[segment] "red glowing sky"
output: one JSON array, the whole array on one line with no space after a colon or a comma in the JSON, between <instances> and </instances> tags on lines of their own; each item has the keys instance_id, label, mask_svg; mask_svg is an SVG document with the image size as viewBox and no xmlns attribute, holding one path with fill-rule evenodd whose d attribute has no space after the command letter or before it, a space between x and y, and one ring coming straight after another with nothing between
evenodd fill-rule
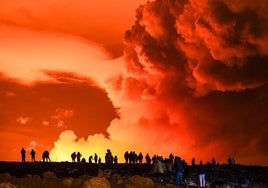
<instances>
[{"instance_id":1,"label":"red glowing sky","mask_svg":"<svg viewBox=\"0 0 268 188\"><path fill-rule=\"evenodd\" d=\"M228 157L234 157L239 163L268 165L267 141L268 83L268 6L261 0L253 1L200 1L196 0L174 1L157 0L153 1L137 0L116 1L103 0L92 3L85 1L78 2L70 1L16 1L8 2L0 0L0 141L1 145L0 160L13 161L20 161L20 148L25 147L28 153L33 147L36 151L39 160L43 150L48 149L53 161L70 161L70 154L74 151L80 151L86 159L95 152L102 156L108 148L121 159L126 150L167 156L171 152L189 161L194 157L198 160L210 161L213 156L220 162L225 162Z\"/></svg>"}]
</instances>

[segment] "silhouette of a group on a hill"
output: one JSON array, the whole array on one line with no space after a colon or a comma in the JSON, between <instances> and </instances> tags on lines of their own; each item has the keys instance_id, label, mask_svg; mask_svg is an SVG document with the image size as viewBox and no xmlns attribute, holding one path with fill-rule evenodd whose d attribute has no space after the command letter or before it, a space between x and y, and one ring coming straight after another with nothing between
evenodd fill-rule
<instances>
[{"instance_id":1,"label":"silhouette of a group on a hill","mask_svg":"<svg viewBox=\"0 0 268 188\"><path fill-rule=\"evenodd\" d=\"M42 154L42 161L45 162L51 162L49 155L49 153L46 149ZM23 147L21 150L21 160L23 163L26 162L26 151ZM31 160L31 162L36 162L36 152L33 148L30 152Z\"/></svg>"},{"instance_id":2,"label":"silhouette of a group on a hill","mask_svg":"<svg viewBox=\"0 0 268 188\"><path fill-rule=\"evenodd\" d=\"M43 152L42 157L43 162L51 162L49 155L49 152L47 150Z\"/></svg>"},{"instance_id":3,"label":"silhouette of a group on a hill","mask_svg":"<svg viewBox=\"0 0 268 188\"><path fill-rule=\"evenodd\" d=\"M185 160L178 156L174 156L171 152L167 159L162 157L163 156L153 155L152 157L147 153L145 157L145 163L148 164L152 164L153 166L152 172L161 182L164 178L173 179L175 184L182 185L180 184L185 184L187 185L190 181L190 170L189 166ZM206 185L206 176L207 166L211 165L212 166L217 166L216 161L213 157L211 163L208 162L205 166L202 161L200 161L198 165L195 162L195 158L193 158L191 162L192 163L191 172L197 175L197 179L199 184L199 187L205 187ZM142 165L143 156L141 152L138 156L135 152L131 151L131 152L126 151L124 154L125 163L130 164L137 164L141 163ZM235 160L229 157L227 161L229 165L233 165L235 164Z\"/></svg>"},{"instance_id":4,"label":"silhouette of a group on a hill","mask_svg":"<svg viewBox=\"0 0 268 188\"><path fill-rule=\"evenodd\" d=\"M76 152L74 152L71 154L72 162L75 162L77 160L78 163L80 163L81 160L82 154L79 152L76 153ZM84 158L83 158L84 159ZM83 161L84 161L84 160Z\"/></svg>"},{"instance_id":5,"label":"silhouette of a group on a hill","mask_svg":"<svg viewBox=\"0 0 268 188\"><path fill-rule=\"evenodd\" d=\"M126 151L123 156L126 164L135 165L145 164L146 165L152 165L152 172L155 176L161 180L165 177L172 179L174 179L174 183L179 185L183 184L187 184L190 180L189 181L190 173L189 166L185 160L178 156L174 156L171 152L167 159L162 157L163 156L153 155L152 157L147 153L144 157L141 151L137 155L135 151ZM215 158L212 158L211 163L203 164L203 161L200 161L197 165L194 157L191 161L191 170L195 169L194 170L198 177L199 187L205 187L206 183L206 173L208 164L215 166L217 165ZM109 165L113 165L118 163L118 159L116 155L113 155L110 149L107 149L105 156L105 163ZM71 157L73 164L74 162L81 163L86 163L86 159L83 157L82 159L82 155L79 151L71 153ZM94 155L90 155L88 159L88 163L92 163L99 164L101 163L101 158L95 153ZM49 152L47 150L42 153L42 162L50 162ZM21 158L22 162L26 162L26 151L23 147L21 150ZM30 152L31 158L31 163L36 161L35 157L36 153L33 148ZM235 159L230 157L227 160L228 165L235 165ZM143 159L145 159L145 163L143 163Z\"/></svg>"},{"instance_id":6,"label":"silhouette of a group on a hill","mask_svg":"<svg viewBox=\"0 0 268 188\"><path fill-rule=\"evenodd\" d=\"M124 154L124 158L126 163L132 164L136 164L137 163L142 164L143 156L144 155L140 152L138 156L135 152L136 151L129 151L131 152L126 151ZM146 158L147 164L148 162Z\"/></svg>"},{"instance_id":7,"label":"silhouette of a group on a hill","mask_svg":"<svg viewBox=\"0 0 268 188\"><path fill-rule=\"evenodd\" d=\"M117 156L113 156L111 150L109 149L107 149L107 151L105 155L105 163L108 164L117 164L118 162L118 158ZM81 163L86 163L86 159L84 158L83 157L81 161L82 154L79 152L73 152L72 154L71 152L71 157L73 164L74 162ZM90 155L88 159L88 163L92 164L94 162L96 164L101 164L101 157L99 157L95 152L94 156L92 155Z\"/></svg>"}]
</instances>

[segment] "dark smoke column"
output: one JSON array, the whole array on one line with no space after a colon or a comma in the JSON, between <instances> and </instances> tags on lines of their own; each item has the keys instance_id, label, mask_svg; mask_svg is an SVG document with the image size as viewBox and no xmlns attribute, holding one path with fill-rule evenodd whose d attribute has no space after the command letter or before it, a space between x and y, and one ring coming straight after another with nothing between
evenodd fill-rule
<instances>
[{"instance_id":1,"label":"dark smoke column","mask_svg":"<svg viewBox=\"0 0 268 188\"><path fill-rule=\"evenodd\" d=\"M234 155L240 162L255 164L268 164L266 147L267 147L268 120L266 116L268 109L268 50L267 46L268 40L268 6L261 0L253 3L249 1L199 1L195 0L189 1L176 1L156 0L141 6L137 9L136 22L125 34L125 52L127 71L127 76L123 78L124 89L131 100L143 100L162 110L150 120L156 128L166 132L170 139L163 139L163 143L172 141L176 143L184 144L188 151L182 152L189 157L191 153L209 161L212 157L212 152L216 154L219 159L225 162L226 158ZM146 124L145 128L151 127ZM189 135L184 138L183 134Z\"/></svg>"}]
</instances>

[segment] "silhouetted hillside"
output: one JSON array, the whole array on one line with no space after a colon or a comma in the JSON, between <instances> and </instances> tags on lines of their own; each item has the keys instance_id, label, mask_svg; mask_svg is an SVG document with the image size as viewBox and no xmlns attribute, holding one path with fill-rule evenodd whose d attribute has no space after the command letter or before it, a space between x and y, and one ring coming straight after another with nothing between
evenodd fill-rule
<instances>
[{"instance_id":1,"label":"silhouetted hillside","mask_svg":"<svg viewBox=\"0 0 268 188\"><path fill-rule=\"evenodd\" d=\"M31 181L33 185L39 182L39 186L49 187L44 184L50 181L52 177L54 183L59 187L64 187L62 182L72 182L72 184L65 187L80 187L92 178L100 175L99 169L103 172L110 175L104 175L105 180L108 180L108 183L112 188L123 187L127 188L129 184L133 185L132 188L141 186L132 184L143 182L143 187L181 187L174 184L174 176L168 176L166 175L158 176L152 173L153 165L143 164L114 164L110 165L106 164L98 164L61 162L38 162L32 163L28 162L24 163L14 162L0 162L0 183L10 183L19 187L24 186L27 181ZM256 166L234 165L206 165L206 173L207 187L264 187L268 187L268 167ZM189 165L189 179L187 183L189 187L197 187L198 181L197 168ZM131 181L138 181L135 183L131 182ZM40 180L44 178L44 182ZM30 187L36 187L34 186L27 186Z\"/></svg>"}]
</instances>

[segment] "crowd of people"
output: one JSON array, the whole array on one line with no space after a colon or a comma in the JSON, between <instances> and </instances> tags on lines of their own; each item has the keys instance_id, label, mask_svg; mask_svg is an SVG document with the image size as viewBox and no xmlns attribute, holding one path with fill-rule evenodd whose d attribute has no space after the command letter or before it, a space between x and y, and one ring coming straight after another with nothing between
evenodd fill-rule
<instances>
[{"instance_id":1,"label":"crowd of people","mask_svg":"<svg viewBox=\"0 0 268 188\"><path fill-rule=\"evenodd\" d=\"M113 156L110 149L107 149L107 151L105 155L105 163L108 164L117 164L118 162L118 158L117 156ZM71 155L72 162L82 163L86 163L86 159L83 157L82 159L82 154L79 152L73 152ZM94 156L92 155L90 155L88 159L88 163L92 164L93 163L98 164L102 163L101 157L99 157L95 152Z\"/></svg>"},{"instance_id":2,"label":"crowd of people","mask_svg":"<svg viewBox=\"0 0 268 188\"><path fill-rule=\"evenodd\" d=\"M144 164L144 163L153 165L152 173L157 177L161 178L167 176L171 178L175 176L175 184L182 184L188 181L189 176L189 172L188 165L185 160L181 159L181 157L175 156L171 153L168 158L163 158L162 156L154 155L152 157L147 153L145 157L145 162L143 162L144 157L141 151L138 155L135 151L126 151L124 154L125 163L128 164ZM197 165L195 163L195 157L192 160L192 166L196 167L198 173L199 179L200 187L205 187L205 177L206 171L202 161ZM105 164L117 164L118 160L117 156L113 156L111 150L107 149L105 156ZM81 159L82 156L80 152L73 152L71 155L72 162L82 163L86 163L85 157ZM101 163L101 159L95 152L94 156L92 155L89 156L88 163L93 163L97 164ZM212 164L216 165L216 161L213 157Z\"/></svg>"},{"instance_id":3,"label":"crowd of people","mask_svg":"<svg viewBox=\"0 0 268 188\"><path fill-rule=\"evenodd\" d=\"M49 155L49 153L46 149L42 154L42 161L45 162L49 162L51 161ZM26 162L26 151L23 147L21 150L21 158L23 163ZM32 149L30 153L31 157L31 162L36 162L36 153L34 149Z\"/></svg>"},{"instance_id":4,"label":"crowd of people","mask_svg":"<svg viewBox=\"0 0 268 188\"><path fill-rule=\"evenodd\" d=\"M152 164L153 166L152 172L155 176L160 178L165 176L170 177L174 177L176 184L181 184L187 182L189 177L189 166L185 160L178 156L174 156L171 152L167 159L162 157L163 156L153 155L152 157L147 153L144 157L141 151L138 155L135 151L126 151L124 154L125 164ZM191 162L192 167L196 167L198 174L200 187L205 187L206 181L205 173L206 175L206 169L202 160L197 165L194 157ZM118 164L118 157L113 155L110 149L107 149L105 156L105 164ZM86 158L81 156L83 155L79 152L72 152L71 155L71 159L73 163L87 163ZM95 153L94 155L90 155L88 159L88 163L93 163L98 164L102 163L101 157L100 157ZM50 162L49 152L47 150L42 153L42 162ZM22 162L26 162L26 152L24 148L21 148L21 154ZM30 153L31 157L31 163L36 161L35 157L36 153L33 148ZM235 163L234 158L229 157L227 161L229 165L234 165ZM212 158L211 164L216 166L216 162L215 158ZM142 160L145 159L145 162Z\"/></svg>"}]
</instances>

